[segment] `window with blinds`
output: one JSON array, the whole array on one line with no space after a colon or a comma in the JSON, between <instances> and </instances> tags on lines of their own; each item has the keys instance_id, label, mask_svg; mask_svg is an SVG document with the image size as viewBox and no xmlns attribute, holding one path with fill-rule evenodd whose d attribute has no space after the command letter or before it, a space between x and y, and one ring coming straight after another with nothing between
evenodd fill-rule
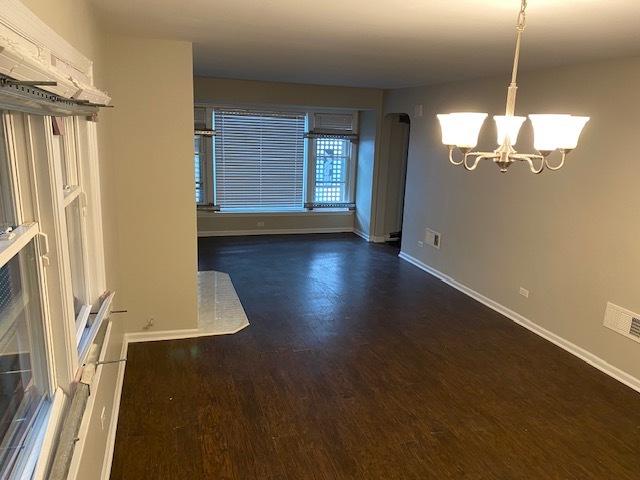
<instances>
[{"instance_id":1,"label":"window with blinds","mask_svg":"<svg viewBox=\"0 0 640 480\"><path fill-rule=\"evenodd\" d=\"M237 210L269 211L302 209L304 202L305 136L306 113L252 111L235 109L215 109L214 114L214 126L216 133L214 141L215 187L215 203L223 210Z\"/></svg>"}]
</instances>

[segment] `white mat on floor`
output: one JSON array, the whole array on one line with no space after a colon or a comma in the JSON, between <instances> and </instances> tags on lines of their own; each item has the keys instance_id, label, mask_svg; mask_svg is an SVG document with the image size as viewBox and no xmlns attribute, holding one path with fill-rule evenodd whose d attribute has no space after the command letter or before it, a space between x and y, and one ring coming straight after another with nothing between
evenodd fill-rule
<instances>
[{"instance_id":1,"label":"white mat on floor","mask_svg":"<svg viewBox=\"0 0 640 480\"><path fill-rule=\"evenodd\" d=\"M225 273L214 271L200 271L198 275L198 327L203 334L218 335L235 333L249 325L248 319L238 297L229 275Z\"/></svg>"}]
</instances>

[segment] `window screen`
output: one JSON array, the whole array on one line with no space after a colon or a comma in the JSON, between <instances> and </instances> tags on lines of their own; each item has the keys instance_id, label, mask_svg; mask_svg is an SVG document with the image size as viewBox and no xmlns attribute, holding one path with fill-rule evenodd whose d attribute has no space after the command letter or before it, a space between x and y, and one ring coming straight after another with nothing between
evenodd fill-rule
<instances>
[{"instance_id":1,"label":"window screen","mask_svg":"<svg viewBox=\"0 0 640 480\"><path fill-rule=\"evenodd\" d=\"M216 203L222 209L276 210L297 209L303 207L305 148L305 113L266 112L223 109L214 111L214 127L217 134L214 139L215 167L215 189Z\"/></svg>"}]
</instances>

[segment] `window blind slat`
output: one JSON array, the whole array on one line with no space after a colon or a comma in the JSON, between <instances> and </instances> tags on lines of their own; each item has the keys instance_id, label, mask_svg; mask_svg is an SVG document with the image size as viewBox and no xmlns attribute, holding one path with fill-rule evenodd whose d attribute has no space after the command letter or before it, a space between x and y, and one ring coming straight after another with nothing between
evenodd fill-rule
<instances>
[{"instance_id":1,"label":"window blind slat","mask_svg":"<svg viewBox=\"0 0 640 480\"><path fill-rule=\"evenodd\" d=\"M216 203L222 208L262 209L267 208L280 209L303 208L304 150L305 114L224 109L216 109L214 113L215 128L217 132L215 141Z\"/></svg>"}]
</instances>

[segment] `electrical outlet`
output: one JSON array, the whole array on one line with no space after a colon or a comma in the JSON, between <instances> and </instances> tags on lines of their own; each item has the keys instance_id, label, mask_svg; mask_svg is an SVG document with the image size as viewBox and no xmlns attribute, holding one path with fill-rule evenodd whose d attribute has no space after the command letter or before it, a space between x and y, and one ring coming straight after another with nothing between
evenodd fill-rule
<instances>
[{"instance_id":1,"label":"electrical outlet","mask_svg":"<svg viewBox=\"0 0 640 480\"><path fill-rule=\"evenodd\" d=\"M106 408L107 407L103 406L100 417L101 427L102 431L104 431L105 425L105 414Z\"/></svg>"},{"instance_id":2,"label":"electrical outlet","mask_svg":"<svg viewBox=\"0 0 640 480\"><path fill-rule=\"evenodd\" d=\"M265 226L265 222L263 221L259 221L258 223L257 221L257 226L259 227L263 227Z\"/></svg>"},{"instance_id":3,"label":"electrical outlet","mask_svg":"<svg viewBox=\"0 0 640 480\"><path fill-rule=\"evenodd\" d=\"M528 299L530 291L522 287L520 287L519 292L520 295Z\"/></svg>"},{"instance_id":4,"label":"electrical outlet","mask_svg":"<svg viewBox=\"0 0 640 480\"><path fill-rule=\"evenodd\" d=\"M420 241L417 241L418 246L422 248L424 247L424 242L419 240Z\"/></svg>"}]
</instances>

